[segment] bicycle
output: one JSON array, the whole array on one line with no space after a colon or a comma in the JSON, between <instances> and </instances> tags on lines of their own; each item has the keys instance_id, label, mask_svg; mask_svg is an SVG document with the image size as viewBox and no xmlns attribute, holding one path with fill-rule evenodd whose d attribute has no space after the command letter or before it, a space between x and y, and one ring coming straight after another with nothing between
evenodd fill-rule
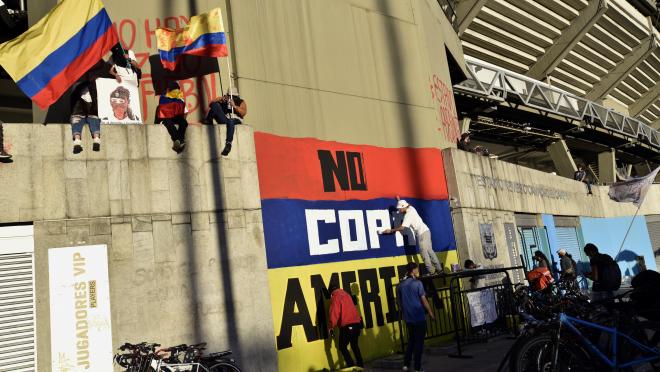
<instances>
[{"instance_id":1,"label":"bicycle","mask_svg":"<svg viewBox=\"0 0 660 372\"><path fill-rule=\"evenodd\" d=\"M655 368L654 364L660 360L660 351L654 343L654 337L649 340L647 331L660 332L658 323L638 319L629 304L612 302L595 312L597 304L592 304L591 320L583 320L560 311L556 319L541 326L539 332L527 333L528 337L519 339L509 353L510 371L515 372L544 371L595 371L602 368L627 369L644 364L649 364ZM628 333L621 332L621 328L626 329ZM621 300L625 295L614 299Z\"/></svg>"},{"instance_id":2,"label":"bicycle","mask_svg":"<svg viewBox=\"0 0 660 372\"><path fill-rule=\"evenodd\" d=\"M160 345L143 342L139 344L124 344L119 349L127 352L123 354L115 354L114 361L126 370L125 372L236 372L242 372L231 356L231 350L203 355L206 343L191 345L182 344L167 348L157 349Z\"/></svg>"}]
</instances>

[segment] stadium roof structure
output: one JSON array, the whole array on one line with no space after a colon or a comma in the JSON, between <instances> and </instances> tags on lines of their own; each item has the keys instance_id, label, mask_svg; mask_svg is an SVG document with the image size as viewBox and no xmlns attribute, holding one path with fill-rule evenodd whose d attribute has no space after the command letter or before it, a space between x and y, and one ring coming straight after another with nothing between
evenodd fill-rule
<instances>
[{"instance_id":1,"label":"stadium roof structure","mask_svg":"<svg viewBox=\"0 0 660 372\"><path fill-rule=\"evenodd\" d=\"M646 4L648 9L643 9L638 5L648 0L492 0L460 0L455 4L456 26L462 41L470 76L466 81L455 86L457 106L460 113L473 119L470 128L480 139L502 144L519 144L540 150L557 139L566 139L572 150L594 152L616 149L618 158L631 164L645 161L658 162L660 158L660 37L657 28L658 13L654 4Z\"/></svg>"},{"instance_id":2,"label":"stadium roof structure","mask_svg":"<svg viewBox=\"0 0 660 372\"><path fill-rule=\"evenodd\" d=\"M605 99L620 107L623 113L655 128L660 128L660 37L652 18L659 15L646 16L626 0L461 0L456 6L458 29L466 55L488 62L506 69L544 82L591 101L598 102Z\"/></svg>"}]
</instances>

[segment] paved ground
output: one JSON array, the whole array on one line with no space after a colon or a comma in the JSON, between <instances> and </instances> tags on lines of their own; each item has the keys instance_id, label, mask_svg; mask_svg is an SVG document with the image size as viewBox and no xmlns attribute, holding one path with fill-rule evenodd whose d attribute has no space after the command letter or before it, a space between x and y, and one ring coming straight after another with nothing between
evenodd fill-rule
<instances>
[{"instance_id":1,"label":"paved ground","mask_svg":"<svg viewBox=\"0 0 660 372\"><path fill-rule=\"evenodd\" d=\"M463 349L463 354L472 356L472 358L461 359L448 356L456 351L455 346L437 347L429 347L425 352L423 362L424 372L464 371L477 372L491 372L496 371L502 359L514 341L513 339L505 336L501 336L484 343L479 343L468 345ZM364 371L371 372L384 372L401 371L402 363L402 355L396 355L389 358L375 361L368 366Z\"/></svg>"}]
</instances>

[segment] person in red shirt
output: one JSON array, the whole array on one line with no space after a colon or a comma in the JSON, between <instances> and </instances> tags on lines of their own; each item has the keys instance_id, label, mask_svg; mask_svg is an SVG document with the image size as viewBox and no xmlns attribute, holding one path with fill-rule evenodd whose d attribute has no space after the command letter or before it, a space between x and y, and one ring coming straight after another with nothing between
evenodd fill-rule
<instances>
[{"instance_id":1,"label":"person in red shirt","mask_svg":"<svg viewBox=\"0 0 660 372\"><path fill-rule=\"evenodd\" d=\"M340 288L335 284L331 284L329 290L331 297L331 301L329 313L329 320L328 329L331 337L334 337L333 329L338 326L339 332L338 348L347 364L347 367L357 366L362 367L364 366L358 342L362 327L362 320L354 303L351 296L347 292ZM348 350L349 343L355 356L355 363Z\"/></svg>"}]
</instances>

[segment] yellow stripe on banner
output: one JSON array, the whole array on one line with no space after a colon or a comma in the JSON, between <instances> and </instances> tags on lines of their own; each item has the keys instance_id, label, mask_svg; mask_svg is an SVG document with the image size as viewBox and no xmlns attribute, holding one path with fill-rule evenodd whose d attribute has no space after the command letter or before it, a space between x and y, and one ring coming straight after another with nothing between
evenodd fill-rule
<instances>
[{"instance_id":1,"label":"yellow stripe on banner","mask_svg":"<svg viewBox=\"0 0 660 372\"><path fill-rule=\"evenodd\" d=\"M399 282L397 266L406 265L410 257L398 256L273 269L268 270L269 284L278 361L279 371L297 372L319 371L325 369L337 369L340 365L335 340L319 338L319 330L327 328L327 319L329 300L319 301L320 288L329 286L331 280L338 280L345 289L357 297L358 308L366 327L362 333L359 342L363 357L368 361L397 352L400 348L400 336L398 323L394 313L389 307L387 296L393 293L393 286ZM446 269L453 263L457 263L457 252L454 250L437 254ZM421 262L418 255L414 257L417 262Z\"/></svg>"},{"instance_id":2,"label":"yellow stripe on banner","mask_svg":"<svg viewBox=\"0 0 660 372\"><path fill-rule=\"evenodd\" d=\"M185 46L189 44L204 34L213 33L224 32L224 26L222 16L221 8L214 8L210 12L191 17L189 24L186 27L174 30L167 28L160 28L156 29L157 43L158 50L168 51L173 48Z\"/></svg>"},{"instance_id":3,"label":"yellow stripe on banner","mask_svg":"<svg viewBox=\"0 0 660 372\"><path fill-rule=\"evenodd\" d=\"M40 64L47 56L56 50L82 29L85 24L103 8L102 0L64 0L59 3L43 18L24 33L14 39L0 45L0 63L14 80L18 81Z\"/></svg>"}]
</instances>

